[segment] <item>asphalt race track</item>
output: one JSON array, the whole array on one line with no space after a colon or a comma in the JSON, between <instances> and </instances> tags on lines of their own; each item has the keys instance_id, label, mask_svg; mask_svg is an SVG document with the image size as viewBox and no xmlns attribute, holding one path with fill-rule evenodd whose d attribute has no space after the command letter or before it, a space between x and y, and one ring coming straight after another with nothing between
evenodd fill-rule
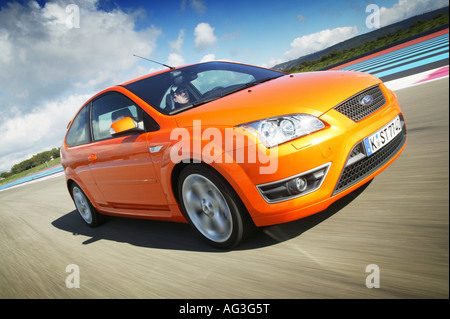
<instances>
[{"instance_id":1,"label":"asphalt race track","mask_svg":"<svg viewBox=\"0 0 450 319\"><path fill-rule=\"evenodd\" d=\"M63 175L0 192L0 298L238 298L275 298L292 299L315 298L449 298L449 93L449 77L396 91L406 118L408 133L408 145L396 162L363 189L348 196L325 211L302 220L261 229L243 245L232 251L223 251L212 248L198 238L187 224L117 218L113 218L99 228L92 229L85 225L78 215L66 189ZM79 271L79 288L67 288L66 279L75 274L67 265L74 265ZM366 286L366 279L375 273L369 264L378 267L379 288Z\"/></svg>"}]
</instances>

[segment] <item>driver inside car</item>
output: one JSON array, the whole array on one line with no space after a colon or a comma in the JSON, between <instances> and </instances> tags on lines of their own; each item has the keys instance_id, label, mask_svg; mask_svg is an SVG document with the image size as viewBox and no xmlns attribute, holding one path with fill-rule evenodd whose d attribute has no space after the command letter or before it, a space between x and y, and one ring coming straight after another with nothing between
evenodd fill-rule
<instances>
[{"instance_id":1,"label":"driver inside car","mask_svg":"<svg viewBox=\"0 0 450 319\"><path fill-rule=\"evenodd\" d=\"M173 102L174 100L175 104L175 108L183 107L188 105L190 102L190 98L189 93L186 87L185 86L181 86L175 87L175 85L172 89Z\"/></svg>"}]
</instances>

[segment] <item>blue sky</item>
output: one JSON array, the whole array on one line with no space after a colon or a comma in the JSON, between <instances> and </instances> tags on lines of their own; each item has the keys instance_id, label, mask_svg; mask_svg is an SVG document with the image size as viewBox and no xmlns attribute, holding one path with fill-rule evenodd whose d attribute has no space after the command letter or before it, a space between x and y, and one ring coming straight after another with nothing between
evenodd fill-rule
<instances>
[{"instance_id":1,"label":"blue sky","mask_svg":"<svg viewBox=\"0 0 450 319\"><path fill-rule=\"evenodd\" d=\"M177 40L181 31L183 41L181 55L186 63L194 63L199 61L206 55L213 55L217 59L224 59L272 67L271 63L299 57L285 53L291 49L291 44L295 39L318 33L324 30L334 30L347 27L349 31L341 36L349 37L373 30L366 27L366 19L371 12L366 12L366 8L370 3L385 9L384 15L392 16L387 20L392 23L443 5L448 1L434 1L362 0L340 1L327 0L313 1L285 0L279 1L241 1L237 0L219 1L197 0L143 1L100 1L100 8L110 11L118 9L130 12L141 10L142 14L136 21L136 28L141 29L153 25L162 30L157 49L152 55L153 58L168 63L168 55L173 52L168 42ZM208 24L216 38L215 43L200 49L195 47L195 29L201 23ZM330 38L323 41L325 48Z\"/></svg>"},{"instance_id":2,"label":"blue sky","mask_svg":"<svg viewBox=\"0 0 450 319\"><path fill-rule=\"evenodd\" d=\"M313 1L289 0L268 1L226 0L176 0L154 1L93 0L9 1L0 0L0 172L10 170L11 166L38 153L61 145L69 121L86 100L96 93L108 87L160 69L158 65L133 57L134 54L175 66L210 60L226 60L268 67L317 51L352 37L371 31L365 21L372 12L365 12L368 5L375 4L378 9L381 27L449 4L449 0L356 0L342 1L320 0Z\"/></svg>"},{"instance_id":3,"label":"blue sky","mask_svg":"<svg viewBox=\"0 0 450 319\"><path fill-rule=\"evenodd\" d=\"M359 34L369 31L365 24L365 20L368 14L364 11L369 1L332 1L328 0L314 1L240 1L233 0L225 1L177 1L109 1L101 2L100 8L111 11L118 9L131 12L139 10L143 13L136 20L136 29L142 29L152 25L160 28L162 32L158 42L158 48L151 56L166 63L168 56L172 51L168 42L177 40L181 31L183 36L182 55L186 63L194 63L199 61L206 55L214 54L216 59L225 59L254 64L269 66L271 59L285 59L284 53L290 49L290 44L295 38L315 33L323 30L356 26ZM200 23L209 24L217 41L200 49L194 47L195 38L194 31ZM392 7L397 1L378 1L378 6Z\"/></svg>"}]
</instances>

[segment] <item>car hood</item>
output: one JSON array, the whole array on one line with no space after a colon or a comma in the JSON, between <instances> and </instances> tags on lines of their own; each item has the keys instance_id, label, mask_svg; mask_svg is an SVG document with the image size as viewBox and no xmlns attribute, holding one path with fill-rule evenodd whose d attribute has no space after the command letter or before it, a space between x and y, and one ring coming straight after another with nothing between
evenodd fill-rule
<instances>
[{"instance_id":1,"label":"car hood","mask_svg":"<svg viewBox=\"0 0 450 319\"><path fill-rule=\"evenodd\" d=\"M219 99L174 115L179 127L191 127L194 120L201 120L202 125L211 126L233 126L261 119L282 115L297 113L307 113L318 117L346 99L365 89L381 82L378 78L365 73L348 71L319 71L315 72L301 73L284 76L229 95Z\"/></svg>"}]
</instances>

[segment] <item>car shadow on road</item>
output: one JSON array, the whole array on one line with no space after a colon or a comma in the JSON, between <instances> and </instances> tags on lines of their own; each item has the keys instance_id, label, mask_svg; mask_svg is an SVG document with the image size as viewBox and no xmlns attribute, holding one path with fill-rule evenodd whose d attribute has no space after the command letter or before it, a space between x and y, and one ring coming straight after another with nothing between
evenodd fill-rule
<instances>
[{"instance_id":1,"label":"car shadow on road","mask_svg":"<svg viewBox=\"0 0 450 319\"><path fill-rule=\"evenodd\" d=\"M94 228L87 226L81 218L75 209L52 222L53 226L61 230L69 232L76 236L82 236L89 237L82 243L86 245L92 244L100 240L110 240L118 242L122 242L141 247L150 248L192 251L215 252L219 253L228 251L213 247L200 238L188 224L150 220L115 217L108 217L106 222L101 226ZM364 191L370 182L337 201L324 211L295 221L277 225L259 228L242 244L232 250L249 250L274 245L289 240L298 236L326 220L344 208Z\"/></svg>"}]
</instances>

